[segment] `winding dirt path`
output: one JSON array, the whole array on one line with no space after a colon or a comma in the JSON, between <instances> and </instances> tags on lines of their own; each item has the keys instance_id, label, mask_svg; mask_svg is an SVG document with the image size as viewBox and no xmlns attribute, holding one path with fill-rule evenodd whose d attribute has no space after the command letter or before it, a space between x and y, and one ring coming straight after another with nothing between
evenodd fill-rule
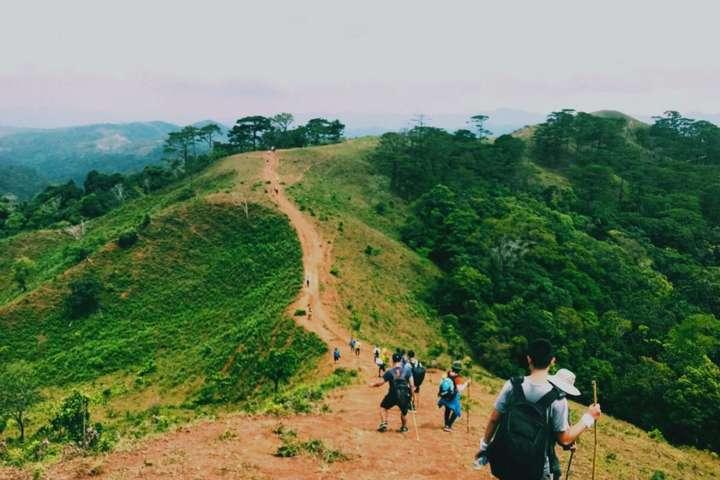
<instances>
[{"instance_id":1,"label":"winding dirt path","mask_svg":"<svg viewBox=\"0 0 720 480\"><path fill-rule=\"evenodd\" d=\"M287 215L299 238L303 255L304 281L302 289L294 303L289 308L288 312L291 316L298 308L309 312L306 316L295 317L296 321L306 329L315 333L332 348L336 346L341 347L349 342L350 333L331 317L329 312L333 311L333 306L338 300L330 271L332 264L332 246L322 238L313 224L286 195L278 173L279 157L276 152L268 152L264 154L265 163L262 176L268 187L268 194L281 212ZM364 359L370 359L367 349L360 349ZM340 358L344 365L348 362L347 354Z\"/></svg>"},{"instance_id":2,"label":"winding dirt path","mask_svg":"<svg viewBox=\"0 0 720 480\"><path fill-rule=\"evenodd\" d=\"M412 420L410 433L400 434L393 431L381 434L375 431L379 420L379 403L388 387L369 388L367 383L376 379L376 369L372 361L371 346L363 342L360 356L351 355L348 345L349 333L331 315L338 297L333 286L334 279L329 273L332 263L331 245L323 241L311 219L304 215L287 197L278 174L279 155L267 152L262 175L272 200L288 218L297 232L302 248L306 283L289 310L291 315L297 309L313 310L310 316L294 317L300 325L320 336L332 348L339 346L343 354L340 365L359 369L363 383L332 392L325 401L329 412L323 414L299 415L281 418L236 414L187 426L157 438L146 440L128 451L117 451L103 457L65 461L52 467L46 476L55 480L87 478L118 479L354 479L491 479L489 473L473 471L469 466L477 444L485 412L474 412L468 435L464 417L460 420L454 433L442 432L442 414L435 406L435 395L441 372L429 372L420 397L417 419L418 442ZM328 464L315 457L304 455L292 458L281 458L274 455L281 442L271 431L280 423L296 431L300 440L317 439L347 455L349 460ZM482 404L488 405L492 398L488 393L476 393ZM334 368L329 355L320 370L324 373ZM391 428L399 427L398 411L390 417Z\"/></svg>"}]
</instances>

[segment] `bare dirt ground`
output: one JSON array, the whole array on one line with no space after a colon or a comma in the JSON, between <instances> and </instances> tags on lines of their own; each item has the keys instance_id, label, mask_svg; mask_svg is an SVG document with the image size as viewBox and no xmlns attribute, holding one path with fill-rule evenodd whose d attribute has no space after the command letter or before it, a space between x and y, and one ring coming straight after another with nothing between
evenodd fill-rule
<instances>
[{"instance_id":1,"label":"bare dirt ground","mask_svg":"<svg viewBox=\"0 0 720 480\"><path fill-rule=\"evenodd\" d=\"M50 467L44 478L56 480L88 478L120 479L408 479L452 478L457 479L492 479L487 471L476 472L469 467L478 442L483 414L474 412L468 435L465 416L459 420L453 433L442 432L442 412L435 407L435 394L441 372L430 372L423 387L416 419L417 431L410 418L410 432L401 434L394 431L399 425L399 414L396 410L391 420L391 432L379 433L375 430L379 422L379 403L388 387L370 388L367 383L375 380L377 371L372 361L371 346L363 342L360 357L353 356L348 348L349 333L329 315L338 299L329 270L332 263L331 245L323 241L313 223L286 197L278 173L278 155L267 152L262 176L272 200L289 218L299 237L303 252L303 262L309 286L305 285L289 311L311 308L311 316L295 317L302 326L318 334L332 348L339 346L342 352L341 366L359 369L363 383L333 392L325 401L331 409L328 413L277 418L268 416L226 415L216 420L189 425L157 438L145 440L128 451L116 451L105 456L67 460ZM318 439L348 456L348 460L330 463L309 455L281 458L274 455L282 441L272 431L280 423L296 431L300 440ZM28 473L0 471L0 480L32 478ZM334 367L329 357L320 368L326 373Z\"/></svg>"}]
</instances>

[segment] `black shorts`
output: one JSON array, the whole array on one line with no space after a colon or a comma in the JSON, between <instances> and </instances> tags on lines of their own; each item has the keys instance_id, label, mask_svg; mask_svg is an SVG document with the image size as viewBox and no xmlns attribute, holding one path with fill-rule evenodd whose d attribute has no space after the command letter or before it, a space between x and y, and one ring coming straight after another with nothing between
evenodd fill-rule
<instances>
[{"instance_id":1,"label":"black shorts","mask_svg":"<svg viewBox=\"0 0 720 480\"><path fill-rule=\"evenodd\" d=\"M395 395L388 393L383 399L380 405L381 408L386 409L390 409L396 406L400 409L403 416L408 414L409 409L409 405L404 406L404 408L400 406L398 401Z\"/></svg>"}]
</instances>

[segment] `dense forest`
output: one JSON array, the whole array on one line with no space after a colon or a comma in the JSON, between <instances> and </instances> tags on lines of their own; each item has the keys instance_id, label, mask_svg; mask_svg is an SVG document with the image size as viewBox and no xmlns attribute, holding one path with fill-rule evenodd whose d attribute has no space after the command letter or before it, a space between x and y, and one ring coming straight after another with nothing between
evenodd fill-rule
<instances>
[{"instance_id":1,"label":"dense forest","mask_svg":"<svg viewBox=\"0 0 720 480\"><path fill-rule=\"evenodd\" d=\"M414 205L403 231L403 241L441 266L445 276L432 289L430 299L442 315L443 329L450 342L463 336L475 357L496 374L508 377L522 371L522 350L530 338L547 337L557 346L558 364L576 371L581 390L589 393L591 379L598 379L605 410L648 429L657 429L671 441L720 450L720 206L720 129L711 123L686 118L669 111L649 126L619 114L597 115L567 110L551 113L546 122L513 134L489 139L482 114L472 118L473 130L450 132L422 125L405 132L384 134L370 159L378 170L389 177L392 190ZM464 343L457 340L454 348L462 351Z\"/></svg>"},{"instance_id":2,"label":"dense forest","mask_svg":"<svg viewBox=\"0 0 720 480\"><path fill-rule=\"evenodd\" d=\"M227 142L218 141L223 131L219 125L211 123L201 126L187 126L177 131L169 132L163 146L164 163L160 165L148 165L139 173L124 174L118 173L108 174L92 170L87 173L81 187L71 180L63 184L49 186L31 199L26 201L10 196L0 197L0 238L12 235L21 231L42 228L72 228L86 220L101 216L131 199L163 188L193 173L198 172L217 159L235 153L279 147L287 148L336 143L341 140L345 125L338 121L319 118L310 119L306 124L291 129L294 118L290 113L281 113L271 117L253 116L240 118L229 132Z\"/></svg>"}]
</instances>

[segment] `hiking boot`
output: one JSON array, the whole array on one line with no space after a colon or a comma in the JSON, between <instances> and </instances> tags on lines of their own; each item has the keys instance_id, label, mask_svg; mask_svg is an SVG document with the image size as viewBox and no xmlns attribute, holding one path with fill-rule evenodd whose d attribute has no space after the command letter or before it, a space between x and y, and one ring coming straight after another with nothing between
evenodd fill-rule
<instances>
[{"instance_id":1,"label":"hiking boot","mask_svg":"<svg viewBox=\"0 0 720 480\"><path fill-rule=\"evenodd\" d=\"M377 430L379 432L386 432L388 429L388 424L385 422L381 422Z\"/></svg>"},{"instance_id":2,"label":"hiking boot","mask_svg":"<svg viewBox=\"0 0 720 480\"><path fill-rule=\"evenodd\" d=\"M453 432L452 428L448 426L445 426L443 429L443 431L451 433Z\"/></svg>"},{"instance_id":3,"label":"hiking boot","mask_svg":"<svg viewBox=\"0 0 720 480\"><path fill-rule=\"evenodd\" d=\"M401 426L400 430L399 428L398 431L399 433L403 433L408 432L408 427L406 426Z\"/></svg>"}]
</instances>

